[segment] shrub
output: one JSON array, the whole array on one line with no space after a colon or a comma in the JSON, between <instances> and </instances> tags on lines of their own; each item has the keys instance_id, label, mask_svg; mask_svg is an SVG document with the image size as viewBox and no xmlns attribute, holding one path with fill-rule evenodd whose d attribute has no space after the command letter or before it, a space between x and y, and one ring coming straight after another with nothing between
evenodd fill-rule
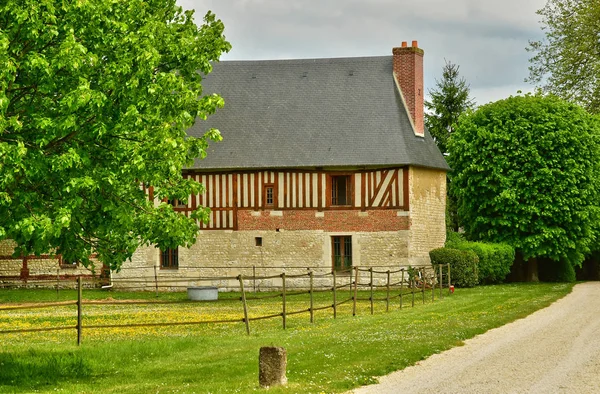
<instances>
[{"instance_id":1,"label":"shrub","mask_svg":"<svg viewBox=\"0 0 600 394\"><path fill-rule=\"evenodd\" d=\"M574 282L576 279L575 271L572 263L565 259L561 259L558 261L547 259L538 259L539 275L539 280L547 282Z\"/></svg>"},{"instance_id":2,"label":"shrub","mask_svg":"<svg viewBox=\"0 0 600 394\"><path fill-rule=\"evenodd\" d=\"M448 231L446 237L445 247L454 248L454 245L465 242L467 242L463 234L456 232L452 231Z\"/></svg>"},{"instance_id":3,"label":"shrub","mask_svg":"<svg viewBox=\"0 0 600 394\"><path fill-rule=\"evenodd\" d=\"M470 250L477 254L479 261L478 266L479 276L479 282L487 284L494 283L499 283L503 281L509 273L515 258L515 251L510 245L502 244L464 241L464 242L453 245L452 248L463 250Z\"/></svg>"},{"instance_id":4,"label":"shrub","mask_svg":"<svg viewBox=\"0 0 600 394\"><path fill-rule=\"evenodd\" d=\"M451 282L458 287L475 287L478 283L478 257L473 251L453 249L444 247L432 250L429 254L430 254L431 261L435 269L441 264L450 264L451 272Z\"/></svg>"}]
</instances>

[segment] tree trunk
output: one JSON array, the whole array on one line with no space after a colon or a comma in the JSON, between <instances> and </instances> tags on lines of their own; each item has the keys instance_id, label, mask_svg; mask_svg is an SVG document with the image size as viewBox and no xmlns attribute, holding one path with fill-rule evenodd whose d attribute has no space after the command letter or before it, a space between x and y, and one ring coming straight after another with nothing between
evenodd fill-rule
<instances>
[{"instance_id":1,"label":"tree trunk","mask_svg":"<svg viewBox=\"0 0 600 394\"><path fill-rule=\"evenodd\" d=\"M529 282L539 282L538 271L538 262L537 258L533 257L528 260L527 265L527 272L526 281Z\"/></svg>"}]
</instances>

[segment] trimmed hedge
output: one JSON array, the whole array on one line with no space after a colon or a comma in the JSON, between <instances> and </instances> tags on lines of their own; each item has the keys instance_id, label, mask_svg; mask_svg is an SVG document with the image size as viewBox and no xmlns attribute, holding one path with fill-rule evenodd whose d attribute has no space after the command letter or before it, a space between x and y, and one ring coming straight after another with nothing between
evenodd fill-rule
<instances>
[{"instance_id":1,"label":"trimmed hedge","mask_svg":"<svg viewBox=\"0 0 600 394\"><path fill-rule=\"evenodd\" d=\"M444 247L444 248L435 249L429 252L432 263L437 272L437 267L440 265L450 264L451 270L451 282L458 287L475 287L478 283L478 257L473 251L453 249Z\"/></svg>"},{"instance_id":2,"label":"trimmed hedge","mask_svg":"<svg viewBox=\"0 0 600 394\"><path fill-rule=\"evenodd\" d=\"M538 261L538 272L540 280L546 282L576 282L576 274L573 265L568 261L564 259L557 261L540 258Z\"/></svg>"},{"instance_id":3,"label":"trimmed hedge","mask_svg":"<svg viewBox=\"0 0 600 394\"><path fill-rule=\"evenodd\" d=\"M511 267L515 259L515 251L513 247L508 244L466 241L460 234L454 233L449 233L447 237L446 247L462 250L470 250L477 254L479 261L478 265L479 273L478 277L480 283L485 284L499 283L503 282L507 275L510 273Z\"/></svg>"}]
</instances>

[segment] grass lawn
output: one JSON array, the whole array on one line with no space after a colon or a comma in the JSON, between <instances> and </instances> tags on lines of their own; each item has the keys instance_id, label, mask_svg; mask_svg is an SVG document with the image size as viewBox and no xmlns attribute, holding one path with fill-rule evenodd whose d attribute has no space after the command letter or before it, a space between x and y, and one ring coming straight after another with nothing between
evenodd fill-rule
<instances>
[{"instance_id":1,"label":"grass lawn","mask_svg":"<svg viewBox=\"0 0 600 394\"><path fill-rule=\"evenodd\" d=\"M377 377L406 367L433 354L462 344L464 340L527 315L570 293L571 284L510 284L457 290L453 296L431 302L430 292L424 306L418 295L414 309L410 307L410 297L405 297L403 310L399 310L397 298L387 314L383 302L377 302L375 315L370 315L369 302L361 301L358 316L351 316L351 303L343 304L335 321L330 310L315 312L315 323L311 324L307 314L288 316L287 330L281 329L281 318L251 322L251 335L247 337L243 323L212 325L85 330L85 324L198 321L241 317L241 303L232 300L237 294L219 294L225 300L217 302L156 305L84 305L83 344L77 347L75 330L19 334L0 334L0 392L20 393L41 392L92 393L230 393L267 392L258 387L258 353L261 346L284 346L288 353L288 387L268 389L269 393L303 393L342 392L357 386L377 382ZM0 330L57 325L75 325L76 315L74 306L0 312ZM52 290L11 290L1 289L0 304L41 301L74 300L75 291L62 290L58 295ZM152 293L103 292L84 290L84 299L130 299L143 298L156 299ZM252 300L248 303L250 317L280 312L281 299ZM288 297L288 312L308 307L308 296ZM331 304L330 294L317 294L314 307ZM160 294L160 300L185 299L185 293ZM347 292L338 295L338 302L349 297ZM358 297L369 297L366 292Z\"/></svg>"}]
</instances>

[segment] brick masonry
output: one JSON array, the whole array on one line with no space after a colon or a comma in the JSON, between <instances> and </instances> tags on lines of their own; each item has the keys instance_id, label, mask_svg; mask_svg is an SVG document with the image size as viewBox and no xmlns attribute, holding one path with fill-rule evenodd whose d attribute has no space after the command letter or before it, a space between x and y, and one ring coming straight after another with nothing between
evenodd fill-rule
<instances>
[{"instance_id":1,"label":"brick masonry","mask_svg":"<svg viewBox=\"0 0 600 394\"><path fill-rule=\"evenodd\" d=\"M424 94L423 90L424 86L423 77L423 61L424 51L417 46L417 42L413 41L411 47L408 47L406 42L402 42L402 47L393 48L393 71L400 88L404 100L412 119L416 135L424 136Z\"/></svg>"},{"instance_id":2,"label":"brick masonry","mask_svg":"<svg viewBox=\"0 0 600 394\"><path fill-rule=\"evenodd\" d=\"M368 232L389 231L408 230L409 222L408 217L398 216L396 210L382 209L363 212L356 210L329 210L320 214L317 210L254 211L244 210L238 211L238 227L240 231L251 230L274 230L278 229L293 230L322 230L328 232L351 231Z\"/></svg>"}]
</instances>

